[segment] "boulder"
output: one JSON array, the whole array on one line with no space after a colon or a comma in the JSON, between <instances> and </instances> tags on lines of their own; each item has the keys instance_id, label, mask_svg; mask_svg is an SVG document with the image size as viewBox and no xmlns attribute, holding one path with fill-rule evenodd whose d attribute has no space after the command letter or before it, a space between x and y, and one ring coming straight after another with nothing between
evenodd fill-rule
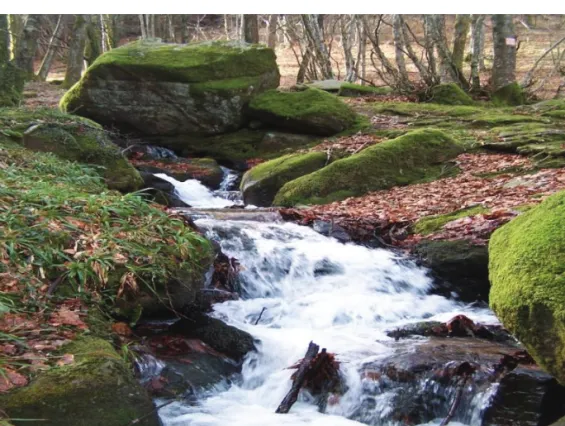
<instances>
[{"instance_id":1,"label":"boulder","mask_svg":"<svg viewBox=\"0 0 565 426\"><path fill-rule=\"evenodd\" d=\"M188 205L178 198L178 197L175 193L174 185L167 181L155 176L154 173L162 173L159 171L154 171L150 172L146 171L140 171L140 175L144 182L144 188L154 202L170 207L187 207Z\"/></svg>"},{"instance_id":2,"label":"boulder","mask_svg":"<svg viewBox=\"0 0 565 426\"><path fill-rule=\"evenodd\" d=\"M188 313L185 309L188 318L179 320L171 326L170 330L188 337L201 340L215 350L239 362L242 361L246 354L255 349L253 337L248 333L235 327L226 324L222 321L208 316L192 310Z\"/></svg>"},{"instance_id":3,"label":"boulder","mask_svg":"<svg viewBox=\"0 0 565 426\"><path fill-rule=\"evenodd\" d=\"M445 173L443 163L455 157L463 151L463 146L441 130L425 129L408 132L402 136L367 148L349 157L335 161L322 169L287 183L280 189L273 203L280 206L292 206L298 204L322 204L364 194L369 192L436 178Z\"/></svg>"},{"instance_id":4,"label":"boulder","mask_svg":"<svg viewBox=\"0 0 565 426\"><path fill-rule=\"evenodd\" d=\"M489 275L491 284L490 299L490 306L507 329L511 331L526 347L538 364L555 377L561 384L565 384L565 261L565 228L563 220L565 216L565 192L560 192L548 198L538 206L524 213L494 232L489 242Z\"/></svg>"},{"instance_id":5,"label":"boulder","mask_svg":"<svg viewBox=\"0 0 565 426\"><path fill-rule=\"evenodd\" d=\"M458 298L464 302L487 301L490 288L488 273L488 247L475 245L466 240L446 241L423 240L414 247L413 252L422 262L426 266L431 269L433 275L437 278L433 292L448 297L455 293Z\"/></svg>"},{"instance_id":6,"label":"boulder","mask_svg":"<svg viewBox=\"0 0 565 426\"><path fill-rule=\"evenodd\" d=\"M253 96L265 90L276 88L279 83L279 74L273 50L260 45L251 45L240 42L206 42L184 45L157 42L153 40L133 42L105 53L92 64L79 82L66 93L60 104L61 109L91 118L102 124L114 126L121 130L144 135L177 135L190 134L211 135L237 130L245 124L243 109Z\"/></svg>"},{"instance_id":7,"label":"boulder","mask_svg":"<svg viewBox=\"0 0 565 426\"><path fill-rule=\"evenodd\" d=\"M385 95L393 93L393 89L387 86L383 87L377 87L344 82L343 83L338 92L338 96L347 97L376 96L374 95Z\"/></svg>"},{"instance_id":8,"label":"boulder","mask_svg":"<svg viewBox=\"0 0 565 426\"><path fill-rule=\"evenodd\" d=\"M327 159L326 153L322 152L312 152L304 154L293 154L280 157L276 159L259 164L244 174L241 183L241 189L245 203L260 206L270 206L276 194L283 185L299 177L307 175L325 166Z\"/></svg>"},{"instance_id":9,"label":"boulder","mask_svg":"<svg viewBox=\"0 0 565 426\"><path fill-rule=\"evenodd\" d=\"M142 388L123 359L107 341L94 337L83 337L63 347L62 352L74 354L74 363L39 372L29 385L0 396L0 404L9 417L23 419L42 419L41 424L49 426L93 426L97 425L114 426L122 426L135 423L146 426L159 426L160 424L155 408L146 390Z\"/></svg>"},{"instance_id":10,"label":"boulder","mask_svg":"<svg viewBox=\"0 0 565 426\"><path fill-rule=\"evenodd\" d=\"M466 93L455 83L445 83L432 87L428 101L434 103L448 105L473 105L474 103L473 99Z\"/></svg>"},{"instance_id":11,"label":"boulder","mask_svg":"<svg viewBox=\"0 0 565 426\"><path fill-rule=\"evenodd\" d=\"M290 150L295 150L306 147L318 139L316 136L274 131L267 131L265 134L258 147L260 155L287 152Z\"/></svg>"},{"instance_id":12,"label":"boulder","mask_svg":"<svg viewBox=\"0 0 565 426\"><path fill-rule=\"evenodd\" d=\"M189 179L197 179L203 184L212 189L219 189L221 183L224 177L224 173L216 161L210 158L196 158L192 159L178 158L173 160L157 160L151 161L133 160L134 164L139 171L149 173L163 173L174 178L179 181L183 182Z\"/></svg>"},{"instance_id":13,"label":"boulder","mask_svg":"<svg viewBox=\"0 0 565 426\"><path fill-rule=\"evenodd\" d=\"M249 116L276 128L304 134L311 134L325 136L330 136L343 131L352 126L356 120L356 115L351 108L335 96L318 89L308 89L303 91L293 92L283 92L274 90L268 91L253 98L249 105Z\"/></svg>"}]
</instances>

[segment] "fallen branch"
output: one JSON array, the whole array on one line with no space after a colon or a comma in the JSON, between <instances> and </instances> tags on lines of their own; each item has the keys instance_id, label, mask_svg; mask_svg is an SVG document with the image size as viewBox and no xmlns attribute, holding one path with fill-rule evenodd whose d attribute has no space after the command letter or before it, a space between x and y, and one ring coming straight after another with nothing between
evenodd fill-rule
<instances>
[{"instance_id":1,"label":"fallen branch","mask_svg":"<svg viewBox=\"0 0 565 426\"><path fill-rule=\"evenodd\" d=\"M263 307L255 323L253 324L256 325L259 323L259 322L264 312L267 308L265 307Z\"/></svg>"},{"instance_id":2,"label":"fallen branch","mask_svg":"<svg viewBox=\"0 0 565 426\"><path fill-rule=\"evenodd\" d=\"M311 363L317 355L320 347L311 341L306 352L304 357L300 363L298 370L294 375L293 383L290 390L277 408L276 413L288 413L293 404L296 402L299 392L306 378L306 375L310 369Z\"/></svg>"},{"instance_id":3,"label":"fallen branch","mask_svg":"<svg viewBox=\"0 0 565 426\"><path fill-rule=\"evenodd\" d=\"M444 426L448 425L455 415L457 409L461 401L463 393L464 388L467 382L471 375L475 372L475 368L471 366L468 362L464 362L458 366L455 374L460 377L454 400L447 415L443 421L441 422L440 426Z\"/></svg>"}]
</instances>

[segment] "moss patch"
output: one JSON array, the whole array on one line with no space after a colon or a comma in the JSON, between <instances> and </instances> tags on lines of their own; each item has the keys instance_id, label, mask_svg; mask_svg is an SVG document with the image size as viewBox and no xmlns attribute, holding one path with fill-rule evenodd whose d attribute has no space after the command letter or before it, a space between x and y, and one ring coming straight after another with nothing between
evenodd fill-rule
<instances>
[{"instance_id":1,"label":"moss patch","mask_svg":"<svg viewBox=\"0 0 565 426\"><path fill-rule=\"evenodd\" d=\"M94 337L84 337L63 347L63 352L75 355L74 363L42 372L28 386L18 389L0 397L1 405L11 418L21 418L46 419L40 424L68 426L90 426L95 425L122 426L129 424L136 419L152 412L154 408L150 398L144 389L139 385L126 364L108 342ZM153 413L139 423L148 426L160 425L157 416Z\"/></svg>"},{"instance_id":2,"label":"moss patch","mask_svg":"<svg viewBox=\"0 0 565 426\"><path fill-rule=\"evenodd\" d=\"M25 78L25 74L19 70L16 66L9 62L0 64L0 107L18 106L21 100L24 87Z\"/></svg>"},{"instance_id":3,"label":"moss patch","mask_svg":"<svg viewBox=\"0 0 565 426\"><path fill-rule=\"evenodd\" d=\"M416 130L394 139L384 142L365 149L359 153L344 159L339 160L318 171L285 184L277 194L274 201L274 205L289 206L300 204L320 204L366 193L399 185L405 185L419 181L432 180L445 174L446 168L441 164L462 152L464 148L457 142L440 130Z\"/></svg>"},{"instance_id":4,"label":"moss patch","mask_svg":"<svg viewBox=\"0 0 565 426\"><path fill-rule=\"evenodd\" d=\"M419 234L426 235L433 233L441 229L446 224L454 220L487 212L489 210L480 205L445 214L433 216L424 217L414 224L413 229L414 232Z\"/></svg>"},{"instance_id":5,"label":"moss patch","mask_svg":"<svg viewBox=\"0 0 565 426\"><path fill-rule=\"evenodd\" d=\"M385 95L393 93L393 89L389 87L376 87L345 82L341 84L338 92L338 96L347 97L355 97L373 95Z\"/></svg>"},{"instance_id":6,"label":"moss patch","mask_svg":"<svg viewBox=\"0 0 565 426\"><path fill-rule=\"evenodd\" d=\"M490 305L504 325L519 339L523 342L538 364L555 377L561 384L565 384L565 261L565 227L563 221L565 214L565 192L561 192L548 198L538 206L524 213L496 231L491 238L489 246L489 267L491 284Z\"/></svg>"},{"instance_id":7,"label":"moss patch","mask_svg":"<svg viewBox=\"0 0 565 426\"><path fill-rule=\"evenodd\" d=\"M473 105L474 103L473 99L466 93L455 83L447 83L435 86L430 90L429 102L446 105Z\"/></svg>"},{"instance_id":8,"label":"moss patch","mask_svg":"<svg viewBox=\"0 0 565 426\"><path fill-rule=\"evenodd\" d=\"M279 128L307 134L332 135L340 132L355 124L356 114L344 103L335 96L317 89L308 89L300 92L281 92L274 90L266 92L253 98L249 106L249 115L252 117Z\"/></svg>"},{"instance_id":9,"label":"moss patch","mask_svg":"<svg viewBox=\"0 0 565 426\"><path fill-rule=\"evenodd\" d=\"M492 94L492 102L496 105L503 105L514 106L523 105L526 100L524 91L520 85L516 82L505 86L499 89Z\"/></svg>"},{"instance_id":10,"label":"moss patch","mask_svg":"<svg viewBox=\"0 0 565 426\"><path fill-rule=\"evenodd\" d=\"M241 184L241 188L246 204L251 204L259 206L270 206L278 190L285 184L297 178L308 174L324 167L327 160L327 155L322 152L311 152L313 153L287 155L258 165L247 172L243 177Z\"/></svg>"}]
</instances>

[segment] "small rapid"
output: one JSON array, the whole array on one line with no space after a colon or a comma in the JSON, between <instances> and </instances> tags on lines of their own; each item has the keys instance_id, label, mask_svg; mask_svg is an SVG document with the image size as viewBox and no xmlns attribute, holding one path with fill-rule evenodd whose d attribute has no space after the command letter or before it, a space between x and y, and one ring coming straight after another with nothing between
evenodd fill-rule
<instances>
[{"instance_id":1,"label":"small rapid","mask_svg":"<svg viewBox=\"0 0 565 426\"><path fill-rule=\"evenodd\" d=\"M205 219L194 221L210 239L216 240L227 255L238 259L244 268L240 274L243 298L215 305L212 315L251 334L256 340L257 352L248 354L239 380L221 389L215 389L201 396L197 406L176 402L161 409L159 413L165 425L215 426L226 425L351 425L356 424L401 425L391 417L391 390L372 397L371 407L365 406L367 385L360 372L365 365L377 363L394 355L398 345L384 332L405 324L425 320L446 320L457 314L464 314L479 322L495 323L496 319L488 309L475 308L428 292L433 284L426 271L405 258L387 250L368 248L350 243L345 244L321 235L309 228L289 223L265 223L249 221ZM303 394L288 415L275 414L275 409L289 390L292 371L287 368L301 358L311 340L337 355L348 389L336 404L329 404L325 414L319 413L317 407ZM457 420L478 418L490 394L486 390L475 395L468 411L449 424L458 425ZM263 308L261 320L255 325ZM406 345L405 351L411 351L410 345Z\"/></svg>"}]
</instances>

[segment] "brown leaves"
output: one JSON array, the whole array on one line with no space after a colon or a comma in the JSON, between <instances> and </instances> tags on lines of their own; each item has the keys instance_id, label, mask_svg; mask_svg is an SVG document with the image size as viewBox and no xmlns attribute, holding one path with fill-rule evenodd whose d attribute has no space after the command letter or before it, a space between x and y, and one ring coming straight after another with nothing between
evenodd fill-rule
<instances>
[{"instance_id":1,"label":"brown leaves","mask_svg":"<svg viewBox=\"0 0 565 426\"><path fill-rule=\"evenodd\" d=\"M88 329L87 328L86 324L80 319L79 312L70 309L66 307L62 307L62 308L54 312L51 316L49 323L54 326L58 326L65 325L74 326L82 330Z\"/></svg>"},{"instance_id":2,"label":"brown leaves","mask_svg":"<svg viewBox=\"0 0 565 426\"><path fill-rule=\"evenodd\" d=\"M0 393L4 393L12 389L12 388L19 387L27 385L28 381L26 377L19 373L9 368L6 368L2 370L4 371L0 371Z\"/></svg>"},{"instance_id":3,"label":"brown leaves","mask_svg":"<svg viewBox=\"0 0 565 426\"><path fill-rule=\"evenodd\" d=\"M326 140L312 148L310 151L320 151L327 152L328 150L333 151L344 151L351 154L356 153L367 147L378 143L383 140L373 135L358 133L355 135L344 137L338 139Z\"/></svg>"}]
</instances>

